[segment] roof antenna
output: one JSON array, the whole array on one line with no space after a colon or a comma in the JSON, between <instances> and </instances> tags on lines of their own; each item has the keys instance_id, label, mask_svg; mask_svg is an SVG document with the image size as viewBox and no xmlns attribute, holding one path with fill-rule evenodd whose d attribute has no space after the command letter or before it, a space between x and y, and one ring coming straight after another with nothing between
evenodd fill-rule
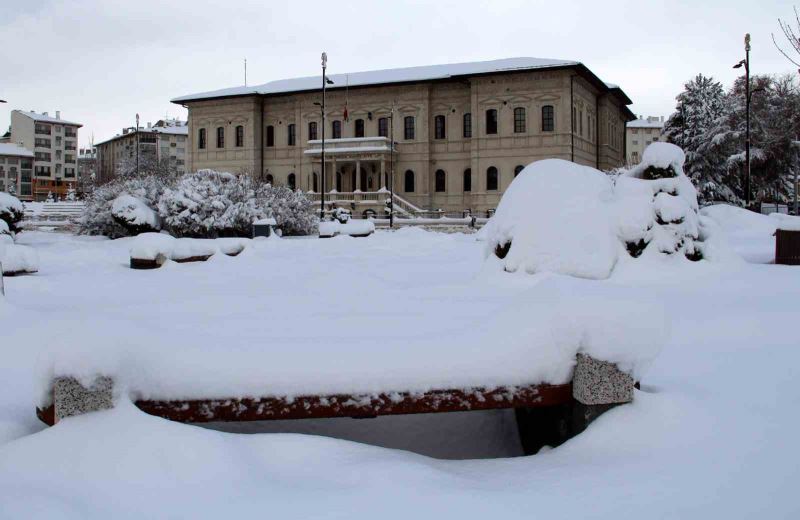
<instances>
[{"instance_id":1,"label":"roof antenna","mask_svg":"<svg viewBox=\"0 0 800 520\"><path fill-rule=\"evenodd\" d=\"M244 62L244 86L247 86L247 61L245 57Z\"/></svg>"}]
</instances>

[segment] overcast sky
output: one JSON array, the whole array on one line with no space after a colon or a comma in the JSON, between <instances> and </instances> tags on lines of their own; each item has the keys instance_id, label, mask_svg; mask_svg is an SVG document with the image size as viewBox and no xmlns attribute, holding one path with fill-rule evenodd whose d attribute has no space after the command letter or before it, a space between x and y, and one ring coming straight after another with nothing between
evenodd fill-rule
<instances>
[{"instance_id":1,"label":"overcast sky","mask_svg":"<svg viewBox=\"0 0 800 520\"><path fill-rule=\"evenodd\" d=\"M40 111L62 110L62 118L81 122L80 145L109 138L126 126L132 126L137 111L145 123L167 115L186 118L186 110L168 101L180 95L244 84L243 59L247 58L249 84L319 73L319 55L324 49L329 55L329 73L334 73L523 56L579 60L604 80L619 84L633 100L632 110L637 114L668 116L682 84L700 71L730 85L736 74L730 66L743 57L743 35L752 34L752 67L755 74L797 72L773 47L770 34L778 31L777 18L793 18L792 1L593 1L458 0L412 1L247 1L171 0L167 1L57 0L0 0L0 100L0 128L7 129L11 108Z\"/></svg>"}]
</instances>

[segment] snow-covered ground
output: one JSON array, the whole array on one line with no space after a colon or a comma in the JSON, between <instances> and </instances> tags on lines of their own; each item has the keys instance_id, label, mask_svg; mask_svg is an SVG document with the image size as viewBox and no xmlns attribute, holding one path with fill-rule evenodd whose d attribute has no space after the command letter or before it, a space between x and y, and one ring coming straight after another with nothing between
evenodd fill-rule
<instances>
[{"instance_id":1,"label":"snow-covered ground","mask_svg":"<svg viewBox=\"0 0 800 520\"><path fill-rule=\"evenodd\" d=\"M797 447L800 343L796 322L800 309L800 268L770 265L776 224L745 212L726 219L729 208L706 208L704 213L718 222L736 250L750 262L625 262L605 281L576 280L558 275L488 272L483 267L484 246L471 235L431 233L412 228L355 239L259 240L238 257L215 256L205 264L168 264L156 271L131 271L127 266L131 239L113 240L34 232L21 233L19 242L34 247L40 256L39 274L6 280L6 302L0 301L0 381L0 518L209 518L272 515L284 518L772 518L798 518L800 509L795 490L800 482L800 451ZM640 338L661 337L660 323L641 310L665 308L670 322L668 341L645 375L634 402L606 413L582 434L558 448L534 456L477 460L447 460L326 437L291 434L236 434L170 422L141 413L123 399L116 409L68 419L46 430L32 414L40 396L40 380L53 358L80 368L71 352L98 351L96 341L108 342L110 353L148 337L156 340L176 375L214 371L181 356L196 342L237 338L229 353L248 355L255 340L325 344L347 339L351 343L419 341L494 327L510 314L516 319L527 311L534 325L550 303L554 319L574 301L601 300L605 294L608 309L597 309L596 322L633 312L620 326ZM228 431L303 431L351 438L401 448L418 448L411 437L427 437L420 452L443 457L504 456L519 453L510 416L503 412L432 419L340 420L330 424L227 425ZM469 359L485 359L487 374L503 364L503 350L489 342ZM385 379L408 382L408 359L386 359ZM316 369L336 374L336 358L308 361ZM442 377L453 382L469 375L457 364ZM130 375L148 358L122 358ZM329 378L307 373L303 385L325 385ZM233 367L219 357L220 380ZM627 294L643 306L639 312L622 298ZM476 445L459 451L451 445L461 443ZM281 382L286 388L302 374ZM166 387L165 394L189 390ZM156 366L167 374L169 363Z\"/></svg>"}]
</instances>

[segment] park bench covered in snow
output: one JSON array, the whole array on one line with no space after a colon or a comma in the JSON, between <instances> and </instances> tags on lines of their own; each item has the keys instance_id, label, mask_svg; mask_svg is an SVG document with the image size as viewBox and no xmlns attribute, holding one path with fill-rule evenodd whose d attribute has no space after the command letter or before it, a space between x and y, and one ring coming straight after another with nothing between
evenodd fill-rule
<instances>
[{"instance_id":1,"label":"park bench covered in snow","mask_svg":"<svg viewBox=\"0 0 800 520\"><path fill-rule=\"evenodd\" d=\"M240 397L205 399L139 399L133 403L146 413L179 422L194 423L233 421L255 421L344 417L369 418L387 415L473 411L514 408L525 453L536 453L543 445L555 446L581 432L594 418L615 405L633 400L634 379L611 363L600 361L586 355L578 354L572 381L559 385L540 384L438 389L420 392L399 390L373 393L340 393L323 395ZM62 376L53 381L50 405L37 409L37 416L49 426L64 418L114 407L114 379L106 376L97 377L88 384L74 377Z\"/></svg>"}]
</instances>

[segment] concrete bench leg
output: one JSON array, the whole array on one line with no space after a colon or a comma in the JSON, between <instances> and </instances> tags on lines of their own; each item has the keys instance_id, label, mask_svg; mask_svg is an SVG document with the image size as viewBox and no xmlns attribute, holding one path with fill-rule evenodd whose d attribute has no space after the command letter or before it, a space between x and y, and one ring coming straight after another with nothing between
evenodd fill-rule
<instances>
[{"instance_id":1,"label":"concrete bench leg","mask_svg":"<svg viewBox=\"0 0 800 520\"><path fill-rule=\"evenodd\" d=\"M100 410L113 408L113 378L101 376L96 378L88 388L84 386L74 377L57 377L54 382L54 423L64 418Z\"/></svg>"},{"instance_id":2,"label":"concrete bench leg","mask_svg":"<svg viewBox=\"0 0 800 520\"><path fill-rule=\"evenodd\" d=\"M556 447L584 431L591 422L608 410L620 404L632 401L633 397L634 382L631 376L620 371L614 364L598 360L579 353L572 383L573 403L554 406L531 408L517 408L515 411L519 434L524 453L529 456L536 453L544 446Z\"/></svg>"}]
</instances>

